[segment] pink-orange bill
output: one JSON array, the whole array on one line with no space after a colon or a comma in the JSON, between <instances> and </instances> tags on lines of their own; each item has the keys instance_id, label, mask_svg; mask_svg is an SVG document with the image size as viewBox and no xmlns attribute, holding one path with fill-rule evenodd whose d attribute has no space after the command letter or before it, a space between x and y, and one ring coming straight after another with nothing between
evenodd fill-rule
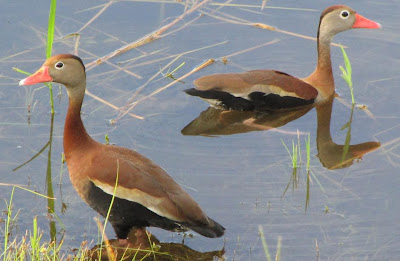
<instances>
[{"instance_id":1,"label":"pink-orange bill","mask_svg":"<svg viewBox=\"0 0 400 261\"><path fill-rule=\"evenodd\" d=\"M53 80L49 73L49 67L47 66L42 66L40 69L30 76L20 81L19 84L20 86L37 84L38 83L50 82Z\"/></svg>"},{"instance_id":2,"label":"pink-orange bill","mask_svg":"<svg viewBox=\"0 0 400 261\"><path fill-rule=\"evenodd\" d=\"M381 28L381 25L378 23L368 19L364 17L363 16L356 13L356 15L355 13L356 19L352 27L355 28L360 28L373 29L377 29Z\"/></svg>"}]
</instances>

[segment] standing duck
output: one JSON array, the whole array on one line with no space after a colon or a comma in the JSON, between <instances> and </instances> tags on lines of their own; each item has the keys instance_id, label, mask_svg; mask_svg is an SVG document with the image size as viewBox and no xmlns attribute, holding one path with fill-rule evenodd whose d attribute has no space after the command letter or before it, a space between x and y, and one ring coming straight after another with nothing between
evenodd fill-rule
<instances>
[{"instance_id":1,"label":"standing duck","mask_svg":"<svg viewBox=\"0 0 400 261\"><path fill-rule=\"evenodd\" d=\"M63 54L50 57L36 73L20 81L19 85L29 85L46 82L55 82L65 85L69 98L69 104L65 122L64 131L63 145L71 182L78 193L92 208L105 217L109 208L113 195L115 196L109 220L113 227L121 245L126 245L129 231L133 228L137 228L138 234L143 233L145 227L152 226L174 231L186 231L190 229L206 237L214 238L223 236L225 228L207 216L196 202L161 168L149 159L134 151L129 149L112 145L104 145L92 139L86 131L80 115L86 87L86 79L85 66L79 57L69 54Z\"/></svg>"},{"instance_id":2,"label":"standing duck","mask_svg":"<svg viewBox=\"0 0 400 261\"><path fill-rule=\"evenodd\" d=\"M230 110L273 110L291 109L327 99L330 96L334 94L334 79L332 73L332 69L330 51L330 45L333 37L338 33L354 28L363 28L374 29L381 28L380 24L361 16L349 7L342 5L335 5L327 8L322 12L318 30L317 43L318 59L316 69L307 77L302 79L294 77L286 73L273 70L255 70L239 73L215 74L199 78L194 81L195 88L185 90L186 93L193 96L197 96L205 100L215 107Z\"/></svg>"}]
</instances>

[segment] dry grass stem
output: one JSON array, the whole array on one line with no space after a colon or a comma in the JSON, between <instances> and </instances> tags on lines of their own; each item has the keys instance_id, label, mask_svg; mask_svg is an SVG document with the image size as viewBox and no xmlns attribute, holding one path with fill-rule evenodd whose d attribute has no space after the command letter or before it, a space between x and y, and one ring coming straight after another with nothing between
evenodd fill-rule
<instances>
[{"instance_id":1,"label":"dry grass stem","mask_svg":"<svg viewBox=\"0 0 400 261\"><path fill-rule=\"evenodd\" d=\"M116 1L110 0L112 1L110 1L104 5L104 7L94 16L82 27L76 32L79 33L89 25L95 20L108 8Z\"/></svg>"},{"instance_id":2,"label":"dry grass stem","mask_svg":"<svg viewBox=\"0 0 400 261\"><path fill-rule=\"evenodd\" d=\"M246 20L229 14L218 11L213 9L208 8L206 8L212 12L209 12L202 10L200 12L205 15L209 16L217 20L230 23L232 24L247 25L250 23L250 22ZM215 15L215 13L218 13L218 15Z\"/></svg>"},{"instance_id":3,"label":"dry grass stem","mask_svg":"<svg viewBox=\"0 0 400 261\"><path fill-rule=\"evenodd\" d=\"M275 44L276 43L280 41L279 39L276 39L272 40L263 44L262 44L252 47L249 48L232 54L224 56L224 57L229 58L237 55L242 54L246 52L255 50L255 49L269 45Z\"/></svg>"},{"instance_id":4,"label":"dry grass stem","mask_svg":"<svg viewBox=\"0 0 400 261\"><path fill-rule=\"evenodd\" d=\"M160 49L147 53L143 53L143 54L133 58L127 59L129 60L120 61L119 60L118 65L128 64L130 63L134 63L134 65L138 64L134 62L138 61L137 60L147 57L157 54L162 53L162 52L167 50L168 49L167 47L165 48ZM171 54L170 58L172 56ZM131 68L133 67L128 67Z\"/></svg>"},{"instance_id":5,"label":"dry grass stem","mask_svg":"<svg viewBox=\"0 0 400 261\"><path fill-rule=\"evenodd\" d=\"M143 77L135 73L130 71L125 68L119 66L106 60L106 61L103 62L121 71L125 72L125 73L138 79L142 79ZM79 49L84 53L92 55L94 57L96 57L96 55L84 49ZM95 67L92 67L88 69L85 71L89 71Z\"/></svg>"},{"instance_id":6,"label":"dry grass stem","mask_svg":"<svg viewBox=\"0 0 400 261\"><path fill-rule=\"evenodd\" d=\"M317 38L304 35L284 30L282 30L264 23L253 23L249 21L230 15L221 12L217 12L220 14L230 18L230 19L219 16L209 13L205 11L199 11L202 13L209 16L222 21L228 22L233 24L237 24L251 26L263 29L270 30L289 35L305 39L317 41ZM342 45L335 43L331 43L332 46L340 47ZM348 47L343 45L342 44L343 48L347 48Z\"/></svg>"},{"instance_id":7,"label":"dry grass stem","mask_svg":"<svg viewBox=\"0 0 400 261\"><path fill-rule=\"evenodd\" d=\"M152 92L151 94L140 99L134 103L132 105L128 110L129 111L133 109L137 105L141 102L161 92L178 82L184 79L194 73L214 63L216 61L213 59L208 59L208 60L197 67L188 73L182 76L170 83Z\"/></svg>"},{"instance_id":8,"label":"dry grass stem","mask_svg":"<svg viewBox=\"0 0 400 261\"><path fill-rule=\"evenodd\" d=\"M230 5L230 3L234 0L228 0L224 3L221 3L221 5L217 7L218 8L212 10L213 15L214 13L219 11L221 9L225 7Z\"/></svg>"},{"instance_id":9,"label":"dry grass stem","mask_svg":"<svg viewBox=\"0 0 400 261\"><path fill-rule=\"evenodd\" d=\"M266 8L267 0L262 0L261 9L262 10L264 10L265 6Z\"/></svg>"},{"instance_id":10,"label":"dry grass stem","mask_svg":"<svg viewBox=\"0 0 400 261\"><path fill-rule=\"evenodd\" d=\"M166 70L169 67L177 60L183 56L181 55L179 55L176 57L155 74L151 77L141 86L140 86L128 100L126 103L126 104L121 110L121 112L114 121L116 122L117 121L127 114L132 108L127 106L130 104L131 104L138 94L155 78L162 73L162 71Z\"/></svg>"},{"instance_id":11,"label":"dry grass stem","mask_svg":"<svg viewBox=\"0 0 400 261\"><path fill-rule=\"evenodd\" d=\"M289 7L273 6L266 6L266 3L268 1L263 0L263 2L266 2L259 5L241 4L236 4L218 3L212 3L209 5L214 6L222 6L237 7L256 8L258 8L257 9L261 7L262 9L263 4L264 4L264 8L271 9L293 10L300 11L312 11L310 12L319 11L315 9L303 8L293 8Z\"/></svg>"},{"instance_id":12,"label":"dry grass stem","mask_svg":"<svg viewBox=\"0 0 400 261\"><path fill-rule=\"evenodd\" d=\"M86 68L90 69L112 58L125 52L151 42L162 37L163 37L163 33L176 24L182 20L185 16L190 14L201 7L205 4L211 0L203 0L203 1L193 6L174 20L170 23L155 31L141 38L114 51L107 55L88 64Z\"/></svg>"},{"instance_id":13,"label":"dry grass stem","mask_svg":"<svg viewBox=\"0 0 400 261\"><path fill-rule=\"evenodd\" d=\"M220 45L227 43L227 41L223 41L225 42L222 42L207 46L177 54L171 55L165 58L160 58L163 60L175 57L174 59L162 68L161 67L160 71L155 74L151 77L141 86L135 92L129 99L126 103L126 105L121 109L122 111L117 117L114 121L117 121L127 114L130 110L132 110L136 103L132 104L132 103L134 99L144 88L146 86L159 75L163 71L170 67L173 63L184 55L202 50ZM203 64L193 70L199 70L203 68L208 65ZM195 71L191 71L189 75L194 72ZM158 62L161 59L157 59Z\"/></svg>"},{"instance_id":14,"label":"dry grass stem","mask_svg":"<svg viewBox=\"0 0 400 261\"><path fill-rule=\"evenodd\" d=\"M105 4L96 5L85 9L81 9L73 13L76 14L77 14L90 11L98 9L103 7L109 3L103 3Z\"/></svg>"},{"instance_id":15,"label":"dry grass stem","mask_svg":"<svg viewBox=\"0 0 400 261\"><path fill-rule=\"evenodd\" d=\"M275 31L276 29L275 27L262 23L254 23L252 24L251 25L258 28L269 30L271 30Z\"/></svg>"},{"instance_id":16,"label":"dry grass stem","mask_svg":"<svg viewBox=\"0 0 400 261\"><path fill-rule=\"evenodd\" d=\"M346 107L350 109L352 108L352 105L345 100L340 97L337 94L335 97L336 101L337 100ZM367 108L365 107L361 109L363 110L361 111L364 111L368 117L369 117L374 120L376 119L375 115Z\"/></svg>"},{"instance_id":17,"label":"dry grass stem","mask_svg":"<svg viewBox=\"0 0 400 261\"><path fill-rule=\"evenodd\" d=\"M75 42L73 54L78 55L78 51L80 39L80 35L79 33L76 37Z\"/></svg>"},{"instance_id":18,"label":"dry grass stem","mask_svg":"<svg viewBox=\"0 0 400 261\"><path fill-rule=\"evenodd\" d=\"M164 58L161 58L150 61L145 62L140 64L136 63L132 66L123 68L108 61L105 62L118 69L116 71L120 70L132 76L136 77L142 77L126 69L128 68L132 68L154 63L174 57L174 59L160 70L160 71L147 80L146 83L139 87L128 101L126 104L131 104L133 100L142 89L157 76L174 62L181 57L186 54L187 54L214 47L220 45L225 44L229 41L222 42L203 47L192 50L187 51L179 54L170 55ZM86 94L96 100L116 110L122 110L123 112L118 115L114 121L117 121L127 114L135 118L144 120L144 117L131 113L129 113L135 105L133 105L127 108L127 105L121 108L120 108L105 100L99 97L87 90L86 89ZM83 52L90 55L95 57L96 55L84 49L79 49ZM153 54L157 53L161 50L158 50L154 52L147 55L140 56L141 58ZM135 57L137 58L122 62L124 63L133 61L139 57ZM191 74L195 72L195 71L190 72L185 78ZM194 70L200 70L201 65ZM105 73L111 73L109 71ZM204 68L205 66L201 67Z\"/></svg>"},{"instance_id":19,"label":"dry grass stem","mask_svg":"<svg viewBox=\"0 0 400 261\"><path fill-rule=\"evenodd\" d=\"M106 234L104 233L103 237L104 243L104 245L102 241L101 244L105 246L107 254L108 260L110 260L115 261L116 259L115 251L113 249ZM98 231L104 231L104 229L103 225L97 217L95 220L97 224L98 228Z\"/></svg>"},{"instance_id":20,"label":"dry grass stem","mask_svg":"<svg viewBox=\"0 0 400 261\"><path fill-rule=\"evenodd\" d=\"M305 39L317 41L317 38L304 35L295 33L288 31L283 30L276 28L276 30L275 31L285 34L298 37L300 38L304 38ZM342 46L344 48L348 48L347 46L335 43L331 43L332 46L338 47Z\"/></svg>"},{"instance_id":21,"label":"dry grass stem","mask_svg":"<svg viewBox=\"0 0 400 261\"><path fill-rule=\"evenodd\" d=\"M173 58L179 55L183 55L188 54L202 50L221 45L228 43L228 41L224 41L218 43L203 47L192 50L191 50L177 54L169 54L165 57L159 58L153 60L147 61L140 63L136 63L126 68L131 68L140 67L144 65L147 65L156 63ZM129 61L131 61L130 59ZM127 60L126 62L128 62Z\"/></svg>"},{"instance_id":22,"label":"dry grass stem","mask_svg":"<svg viewBox=\"0 0 400 261\"><path fill-rule=\"evenodd\" d=\"M28 186L26 185L19 184L5 183L0 183L0 186L9 186L13 187L13 186L17 187Z\"/></svg>"},{"instance_id":23,"label":"dry grass stem","mask_svg":"<svg viewBox=\"0 0 400 261\"><path fill-rule=\"evenodd\" d=\"M37 37L40 41L41 43L40 45L41 47L46 46L47 42L46 37L47 32L45 32L42 30L38 29L33 26L30 26L30 29L35 33Z\"/></svg>"},{"instance_id":24,"label":"dry grass stem","mask_svg":"<svg viewBox=\"0 0 400 261\"><path fill-rule=\"evenodd\" d=\"M111 34L96 28L96 27L89 26L90 30L92 30L95 32L97 32L103 34L108 37L109 37L109 40L114 40L118 41L123 44L127 44L129 43ZM71 21L77 24L83 25L85 24L79 21L80 20L73 19L70 17L59 15L59 17L64 19L68 21ZM80 35L80 33L72 33L63 37L63 38Z\"/></svg>"},{"instance_id":25,"label":"dry grass stem","mask_svg":"<svg viewBox=\"0 0 400 261\"><path fill-rule=\"evenodd\" d=\"M101 102L106 105L116 110L120 110L120 108L99 97L93 94L89 91L86 88L86 94L96 100ZM144 118L144 117L137 115L136 115L132 113L128 113L128 115L130 115L132 117L143 120Z\"/></svg>"},{"instance_id":26,"label":"dry grass stem","mask_svg":"<svg viewBox=\"0 0 400 261\"><path fill-rule=\"evenodd\" d=\"M3 62L4 61L18 56L32 51L32 49L28 49L30 50L25 50L5 57L0 59L0 62ZM41 46L36 46L36 48L43 47ZM13 62L15 62L14 60Z\"/></svg>"},{"instance_id":27,"label":"dry grass stem","mask_svg":"<svg viewBox=\"0 0 400 261\"><path fill-rule=\"evenodd\" d=\"M183 25L176 29L164 34L164 35L161 36L164 37L165 37L171 34L173 34L181 30L186 28L186 27L190 25L201 17L203 16L199 15L193 19L189 21L184 23Z\"/></svg>"}]
</instances>

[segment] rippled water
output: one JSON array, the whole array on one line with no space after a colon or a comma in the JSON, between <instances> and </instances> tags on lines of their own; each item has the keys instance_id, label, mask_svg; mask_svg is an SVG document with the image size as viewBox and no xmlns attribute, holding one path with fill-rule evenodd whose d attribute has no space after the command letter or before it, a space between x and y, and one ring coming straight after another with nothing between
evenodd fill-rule
<instances>
[{"instance_id":1,"label":"rippled water","mask_svg":"<svg viewBox=\"0 0 400 261\"><path fill-rule=\"evenodd\" d=\"M258 7L205 5L201 10L208 13L218 9L214 18L207 14L200 17L197 10L168 30L166 36L109 60L111 64L97 66L87 71L88 91L120 108L136 90L177 56L170 56L186 52L170 66L170 71L186 62L173 76L180 77L212 57L218 61L137 105L131 112L145 118L141 120L126 115L110 126L109 121L118 117L119 112L88 96L84 99L83 116L88 132L101 142L107 132L112 143L135 149L161 166L196 199L207 213L227 228L224 239L209 239L198 236L184 239L185 245L200 252L225 249L226 260L263 260L265 256L259 233L259 225L263 228L271 253L275 254L278 237L282 238L282 259L287 260L311 260L317 258L316 241L321 260L396 260L400 255L399 235L400 205L396 203L399 196L399 132L398 101L400 97L398 69L400 65L398 18L399 3L395 1L355 3L351 6L361 14L382 24L382 30L354 30L337 35L333 41L345 45L353 67L356 103L368 105L368 110L354 109L353 113L348 105L351 101L349 89L340 76L339 65L344 65L340 48L332 47L332 57L337 91L341 98L334 100L330 123L325 108L318 124L316 108L273 119L257 114L222 113L209 109L206 103L182 92L197 77L216 72L234 72L262 68L274 68L302 77L308 75L315 66L316 45L314 41L286 34L223 21L216 18L265 23L280 29L315 37L319 15L327 3L319 1L268 2L267 5L309 9L313 10L263 9ZM33 160L16 171L12 170L30 159L48 142L50 130L49 97L47 88L18 87L18 80L24 76L11 70L13 66L33 73L43 62L45 55L44 41L47 30L48 7L46 2L19 1L2 3L0 14L2 25L0 72L0 112L1 183L23 185L43 194L47 194L46 175L48 160L48 148ZM56 217L47 216L47 200L22 190L16 190L13 201L15 211L20 209L15 235L22 235L31 228L32 218L36 215L45 238L50 238L49 222L54 221L58 239L65 235L65 249L78 247L84 239L97 244L97 228L93 217L98 216L76 194L69 181L66 165L61 164L63 124L68 100L65 90L55 85L55 114L51 156L52 185L54 190ZM185 2L153 2L115 2L91 24L80 32L79 54L87 64L169 23L185 11ZM60 1L57 11L55 53L73 52L76 38L64 36L77 32L102 8L98 2ZM289 156L281 141L290 146L293 141L297 142L297 129L301 134L302 166L294 177ZM157 75L133 100L137 100L170 83L172 79ZM346 165L339 165L348 129L340 129L351 119L351 145L368 143L350 147ZM182 235L151 228L161 242L182 242ZM305 139L309 132L311 142L310 181L307 185ZM0 210L5 210L13 188L0 185ZM350 161L353 156L359 156L373 149L360 160ZM238 52L263 44L264 46L242 53ZM218 59L228 55L228 63L224 64ZM115 233L109 228L106 233L112 238ZM254 4L248 0L232 4Z\"/></svg>"}]
</instances>

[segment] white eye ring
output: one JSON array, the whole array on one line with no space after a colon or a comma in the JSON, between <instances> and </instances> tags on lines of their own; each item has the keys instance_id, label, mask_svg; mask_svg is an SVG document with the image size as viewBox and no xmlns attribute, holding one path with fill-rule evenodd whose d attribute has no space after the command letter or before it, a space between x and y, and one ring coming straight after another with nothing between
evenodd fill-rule
<instances>
[{"instance_id":1,"label":"white eye ring","mask_svg":"<svg viewBox=\"0 0 400 261\"><path fill-rule=\"evenodd\" d=\"M341 10L340 17L343 19L348 19L349 15L350 17L350 12L347 10L343 10L342 12Z\"/></svg>"},{"instance_id":2,"label":"white eye ring","mask_svg":"<svg viewBox=\"0 0 400 261\"><path fill-rule=\"evenodd\" d=\"M60 61L56 63L55 63L54 67L59 70L62 69L63 69L64 65L64 63Z\"/></svg>"}]
</instances>

